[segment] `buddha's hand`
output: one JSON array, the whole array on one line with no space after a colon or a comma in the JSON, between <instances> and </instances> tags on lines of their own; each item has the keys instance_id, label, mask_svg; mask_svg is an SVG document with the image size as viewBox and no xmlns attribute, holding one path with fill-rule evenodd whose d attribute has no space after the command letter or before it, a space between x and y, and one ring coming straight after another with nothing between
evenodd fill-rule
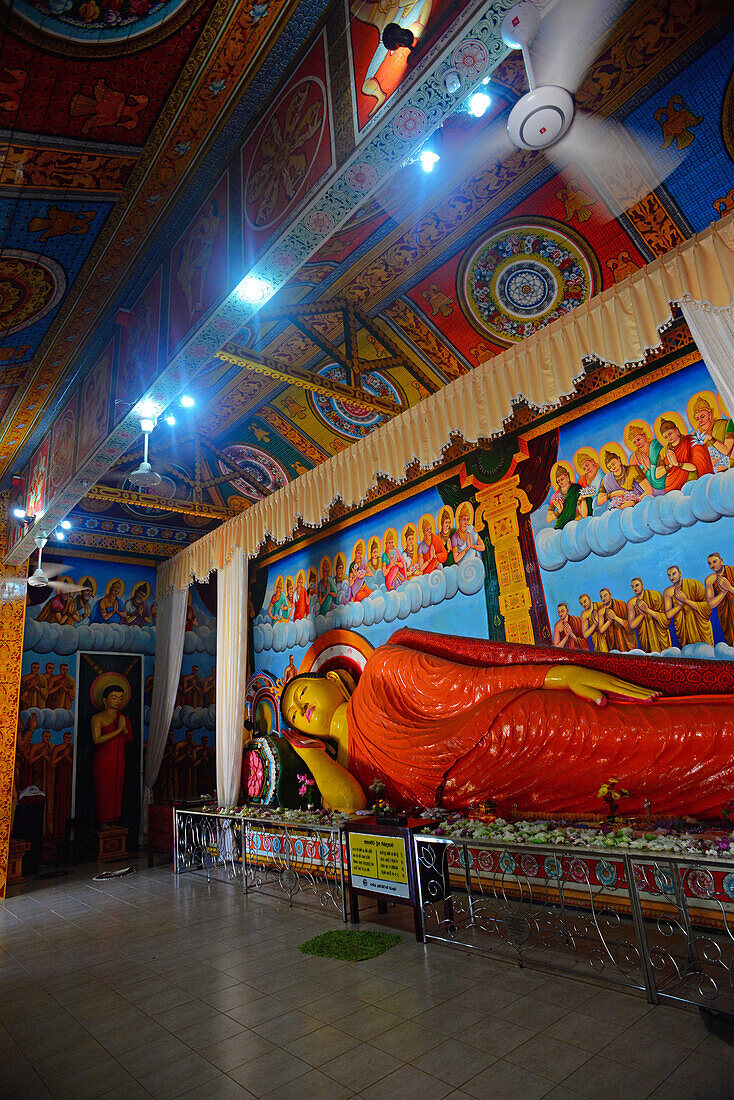
<instances>
[{"instance_id":1,"label":"buddha's hand","mask_svg":"<svg viewBox=\"0 0 734 1100\"><path fill-rule=\"evenodd\" d=\"M657 696L660 692L630 683L605 672L569 664L552 666L547 673L543 686L548 689L562 689L569 690L580 697L594 702L599 706L605 706L607 702L607 693L633 701L646 701Z\"/></svg>"}]
</instances>

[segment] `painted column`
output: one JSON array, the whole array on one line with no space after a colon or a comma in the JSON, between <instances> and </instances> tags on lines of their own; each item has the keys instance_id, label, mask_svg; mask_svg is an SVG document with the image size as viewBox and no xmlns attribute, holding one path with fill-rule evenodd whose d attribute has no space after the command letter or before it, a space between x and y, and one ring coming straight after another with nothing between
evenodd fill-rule
<instances>
[{"instance_id":1,"label":"painted column","mask_svg":"<svg viewBox=\"0 0 734 1100\"><path fill-rule=\"evenodd\" d=\"M478 490L476 494L477 506L475 515L477 521L484 520L494 552L500 593L499 598L500 611L505 621L505 635L507 641L534 644L535 640L529 611L533 603L526 576L519 538L518 509L523 513L531 512L531 505L525 492L519 488L519 476L512 476Z\"/></svg>"},{"instance_id":2,"label":"painted column","mask_svg":"<svg viewBox=\"0 0 734 1100\"><path fill-rule=\"evenodd\" d=\"M11 821L18 712L26 599L25 567L4 566L0 558L0 674L0 899L5 896ZM5 552L7 499L3 499L0 523L0 545L3 557Z\"/></svg>"}]
</instances>

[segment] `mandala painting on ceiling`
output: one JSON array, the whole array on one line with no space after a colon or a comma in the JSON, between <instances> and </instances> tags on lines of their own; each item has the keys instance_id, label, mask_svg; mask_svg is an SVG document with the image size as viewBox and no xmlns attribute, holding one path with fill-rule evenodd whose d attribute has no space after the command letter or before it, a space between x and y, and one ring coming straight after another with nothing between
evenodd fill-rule
<instances>
[{"instance_id":1,"label":"mandala painting on ceiling","mask_svg":"<svg viewBox=\"0 0 734 1100\"><path fill-rule=\"evenodd\" d=\"M458 295L465 314L474 325L486 331L499 343L507 345L520 341L590 298L598 290L600 282L597 262L587 243L569 229L546 221L528 221L494 231L470 249L462 261L458 275Z\"/></svg>"},{"instance_id":2,"label":"mandala painting on ceiling","mask_svg":"<svg viewBox=\"0 0 734 1100\"><path fill-rule=\"evenodd\" d=\"M334 429L347 438L357 440L364 437L388 419L384 414L341 400L310 392L309 401L317 415L329 428ZM404 397L393 383L382 374L374 370L363 374L361 378L362 385L365 390L380 397L389 399L401 405L406 405ZM317 373L342 384L347 381L345 368L336 364L326 364Z\"/></svg>"},{"instance_id":3,"label":"mandala painting on ceiling","mask_svg":"<svg viewBox=\"0 0 734 1100\"><path fill-rule=\"evenodd\" d=\"M14 12L33 29L52 37L85 44L94 48L136 38L164 25L185 6L190 4L192 0L98 0L37 0L15 0Z\"/></svg>"},{"instance_id":4,"label":"mandala painting on ceiling","mask_svg":"<svg viewBox=\"0 0 734 1100\"><path fill-rule=\"evenodd\" d=\"M66 278L62 269L54 260L36 254L19 250L4 250L0 256L0 327L6 335L21 330L38 321L59 303L65 289Z\"/></svg>"},{"instance_id":5,"label":"mandala painting on ceiling","mask_svg":"<svg viewBox=\"0 0 734 1100\"><path fill-rule=\"evenodd\" d=\"M289 479L285 470L274 458L258 448L242 444L233 444L225 447L222 453L225 459L228 459L247 474L248 480L238 479L230 467L219 458L218 463L220 472L231 476L230 484L251 501L258 501L287 484Z\"/></svg>"}]
</instances>

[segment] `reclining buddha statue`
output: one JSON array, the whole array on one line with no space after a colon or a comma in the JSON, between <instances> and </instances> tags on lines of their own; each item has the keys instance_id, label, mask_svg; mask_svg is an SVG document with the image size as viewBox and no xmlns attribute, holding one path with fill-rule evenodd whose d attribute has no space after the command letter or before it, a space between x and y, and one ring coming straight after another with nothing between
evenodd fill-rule
<instances>
[{"instance_id":1,"label":"reclining buddha statue","mask_svg":"<svg viewBox=\"0 0 734 1100\"><path fill-rule=\"evenodd\" d=\"M625 809L639 814L648 798L656 815L691 814L704 818L717 817L734 788L734 663L572 653L544 648L456 638L403 629L371 654L355 687L337 671L296 676L284 686L280 705L284 723L296 732L289 739L314 776L326 808L354 812L368 805L364 791L375 778L383 781L392 804L463 810L487 801L523 812L556 814L598 812L597 789L612 776L619 776L631 793Z\"/></svg>"}]
</instances>

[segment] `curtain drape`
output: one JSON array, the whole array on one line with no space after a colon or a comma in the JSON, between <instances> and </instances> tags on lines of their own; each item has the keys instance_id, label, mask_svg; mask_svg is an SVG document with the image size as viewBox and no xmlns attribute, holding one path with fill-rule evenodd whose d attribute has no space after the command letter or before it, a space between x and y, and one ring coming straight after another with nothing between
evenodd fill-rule
<instances>
[{"instance_id":1,"label":"curtain drape","mask_svg":"<svg viewBox=\"0 0 734 1100\"><path fill-rule=\"evenodd\" d=\"M223 567L218 570L217 599L216 753L217 793L219 805L230 807L237 804L241 776L247 659L248 557L237 547Z\"/></svg>"},{"instance_id":2,"label":"curtain drape","mask_svg":"<svg viewBox=\"0 0 734 1100\"><path fill-rule=\"evenodd\" d=\"M147 832L147 810L152 797L152 789L158 776L170 727L180 675L184 643L187 601L187 591L174 589L157 601L155 663L145 766L141 829Z\"/></svg>"},{"instance_id":3,"label":"curtain drape","mask_svg":"<svg viewBox=\"0 0 734 1100\"><path fill-rule=\"evenodd\" d=\"M716 308L707 303L684 299L681 303L682 310L695 342L730 415L734 415L734 300L727 308Z\"/></svg>"},{"instance_id":4,"label":"curtain drape","mask_svg":"<svg viewBox=\"0 0 734 1100\"><path fill-rule=\"evenodd\" d=\"M187 587L193 578L204 580L213 569L224 566L237 546L253 556L269 534L277 543L288 539L299 516L307 525L320 526L333 502L340 498L349 509L365 500L380 473L401 482L407 466L417 459L425 469L440 462L453 432L469 443L501 434L515 400L522 397L535 409L557 408L563 396L573 393L588 356L619 365L643 362L648 351L660 345L659 327L671 317L671 303L692 299L720 307L729 305L734 297L734 213L531 336L458 379L222 525L164 563L159 570L159 591Z\"/></svg>"}]
</instances>

